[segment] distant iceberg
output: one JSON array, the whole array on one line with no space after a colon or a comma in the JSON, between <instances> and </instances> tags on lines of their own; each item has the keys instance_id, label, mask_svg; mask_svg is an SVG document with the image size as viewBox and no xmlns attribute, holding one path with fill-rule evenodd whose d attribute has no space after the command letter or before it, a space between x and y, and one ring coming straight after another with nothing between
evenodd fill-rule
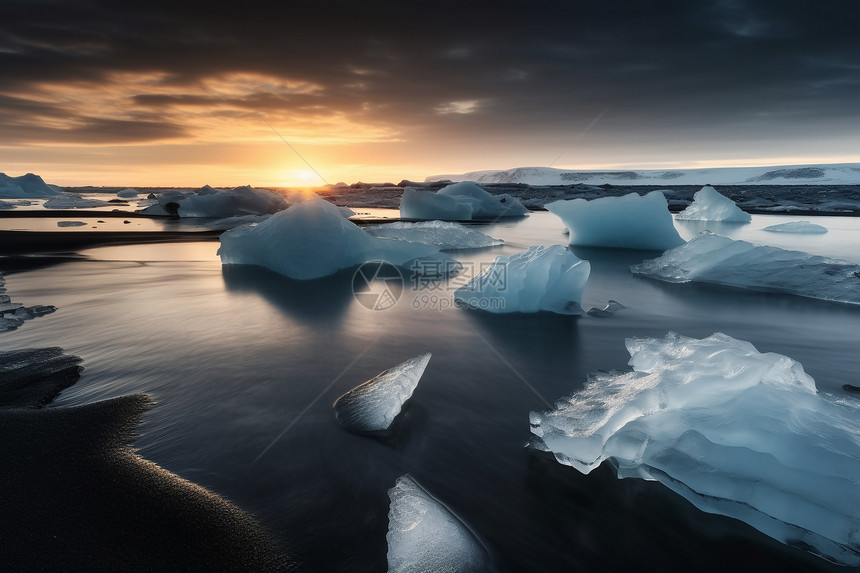
<instances>
[{"instance_id":1,"label":"distant iceberg","mask_svg":"<svg viewBox=\"0 0 860 573\"><path fill-rule=\"evenodd\" d=\"M62 192L59 187L46 184L40 176L30 173L22 176L12 177L0 172L0 198L7 199L14 199L45 198L58 195Z\"/></svg>"},{"instance_id":2,"label":"distant iceberg","mask_svg":"<svg viewBox=\"0 0 860 573\"><path fill-rule=\"evenodd\" d=\"M455 292L455 301L460 308L485 310L494 313L530 313L545 311L569 315L582 315L581 301L582 294L590 273L590 263L579 259L572 252L560 245L547 246L532 246L527 251L508 257L500 256L477 276Z\"/></svg>"},{"instance_id":3,"label":"distant iceberg","mask_svg":"<svg viewBox=\"0 0 860 573\"><path fill-rule=\"evenodd\" d=\"M281 194L265 189L256 189L249 186L237 187L229 190L215 189L207 185L194 192L185 192L176 190L163 192L156 196L158 204L147 208L142 211L152 214L172 215L184 217L217 218L221 219L246 215L263 215L272 214L285 209L305 197L295 196L291 202Z\"/></svg>"},{"instance_id":4,"label":"distant iceberg","mask_svg":"<svg viewBox=\"0 0 860 573\"><path fill-rule=\"evenodd\" d=\"M751 215L741 210L732 200L717 192L712 186L706 186L694 194L693 202L684 210L676 215L676 219L681 220L711 221L728 222L751 222Z\"/></svg>"},{"instance_id":5,"label":"distant iceberg","mask_svg":"<svg viewBox=\"0 0 860 573\"><path fill-rule=\"evenodd\" d=\"M387 559L388 563L388 573L476 573L494 571L489 553L469 527L407 474L398 478L394 486L388 493L390 501L388 531L386 537L388 545Z\"/></svg>"},{"instance_id":6,"label":"distant iceberg","mask_svg":"<svg viewBox=\"0 0 860 573\"><path fill-rule=\"evenodd\" d=\"M333 405L338 422L347 430L359 433L385 432L400 413L402 407L411 397L431 357L431 353L425 353L384 371L370 380L350 390L338 398Z\"/></svg>"},{"instance_id":7,"label":"distant iceberg","mask_svg":"<svg viewBox=\"0 0 860 573\"><path fill-rule=\"evenodd\" d=\"M763 229L764 231L785 233L808 234L825 234L829 231L826 227L806 221L795 221L769 226Z\"/></svg>"},{"instance_id":8,"label":"distant iceberg","mask_svg":"<svg viewBox=\"0 0 860 573\"><path fill-rule=\"evenodd\" d=\"M704 511L737 518L780 541L844 565L860 565L860 432L860 401L817 393L814 381L795 360L775 353L759 353L751 343L718 333L701 340L670 333L663 339L633 338L626 341L633 372L593 372L583 389L558 401L552 411L531 414L532 447L552 452L557 460L586 474L609 458L616 466L619 478L634 477L659 481Z\"/></svg>"},{"instance_id":9,"label":"distant iceberg","mask_svg":"<svg viewBox=\"0 0 860 573\"><path fill-rule=\"evenodd\" d=\"M634 273L669 282L701 282L757 290L787 293L810 298L860 305L860 265L797 251L790 251L771 246L761 246L704 232L682 246L667 251L657 258L646 260L630 269Z\"/></svg>"},{"instance_id":10,"label":"distant iceberg","mask_svg":"<svg viewBox=\"0 0 860 573\"><path fill-rule=\"evenodd\" d=\"M492 195L472 182L465 181L441 188L436 192L418 191L409 186L405 188L401 199L400 214L402 218L432 220L450 220L461 221L495 219L507 217L517 217L527 215L529 211L517 199L509 195Z\"/></svg>"},{"instance_id":11,"label":"distant iceberg","mask_svg":"<svg viewBox=\"0 0 860 573\"><path fill-rule=\"evenodd\" d=\"M291 278L305 280L323 277L368 261L383 261L402 268L411 268L414 263L416 270L426 271L444 269L447 274L457 272L461 266L454 259L440 252L438 247L425 244L372 237L352 222L343 217L339 208L320 198L315 198L297 204L273 215L261 223L244 225L221 234L221 246L218 252L223 264L241 264L262 266ZM415 264L429 261L439 264Z\"/></svg>"},{"instance_id":12,"label":"distant iceberg","mask_svg":"<svg viewBox=\"0 0 860 573\"><path fill-rule=\"evenodd\" d=\"M455 250L485 248L504 244L503 240L494 238L458 223L445 221L424 221L420 222L398 222L370 225L363 227L369 234L378 237L418 242L434 245L443 250Z\"/></svg>"},{"instance_id":13,"label":"distant iceberg","mask_svg":"<svg viewBox=\"0 0 860 573\"><path fill-rule=\"evenodd\" d=\"M127 188L117 192L116 194L118 198L136 198L138 195L138 190L131 188Z\"/></svg>"},{"instance_id":14,"label":"distant iceberg","mask_svg":"<svg viewBox=\"0 0 860 573\"><path fill-rule=\"evenodd\" d=\"M683 240L676 230L664 195L656 190L643 196L633 193L620 197L607 197L590 200L580 199L555 201L546 205L546 209L559 217L570 231L570 246L583 246L638 249L664 250L683 244Z\"/></svg>"}]
</instances>

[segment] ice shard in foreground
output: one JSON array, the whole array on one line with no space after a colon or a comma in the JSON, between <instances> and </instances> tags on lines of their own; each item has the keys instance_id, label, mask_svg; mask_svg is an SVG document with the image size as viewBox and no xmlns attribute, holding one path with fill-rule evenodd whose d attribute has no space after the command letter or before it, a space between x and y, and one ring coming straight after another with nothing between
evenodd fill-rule
<instances>
[{"instance_id":1,"label":"ice shard in foreground","mask_svg":"<svg viewBox=\"0 0 860 573\"><path fill-rule=\"evenodd\" d=\"M412 395L431 357L431 353L426 353L410 359L394 367L384 371L375 377L340 396L334 403L335 416L342 426L349 431L361 433L383 432L388 429L401 410L402 406Z\"/></svg>"},{"instance_id":2,"label":"ice shard in foreground","mask_svg":"<svg viewBox=\"0 0 860 573\"><path fill-rule=\"evenodd\" d=\"M390 499L387 560L389 573L459 573L493 571L488 552L468 526L407 474L398 478L395 485L388 493Z\"/></svg>"},{"instance_id":3,"label":"ice shard in foreground","mask_svg":"<svg viewBox=\"0 0 860 573\"><path fill-rule=\"evenodd\" d=\"M670 333L663 339L631 338L626 341L633 372L600 372L591 374L583 389L558 401L552 411L530 414L533 447L552 452L558 461L587 474L606 459L614 461L620 478L637 477L661 482L705 512L733 517L784 543L801 548L834 562L847 565L860 565L860 417L860 401L818 393L814 382L797 361L775 353L759 353L751 343L717 333L701 340Z\"/></svg>"}]
</instances>

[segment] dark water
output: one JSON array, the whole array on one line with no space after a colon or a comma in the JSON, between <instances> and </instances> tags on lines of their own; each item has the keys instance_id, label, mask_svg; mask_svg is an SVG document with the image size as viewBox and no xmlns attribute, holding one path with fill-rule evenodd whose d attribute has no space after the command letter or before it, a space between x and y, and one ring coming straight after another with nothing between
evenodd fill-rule
<instances>
[{"instance_id":1,"label":"dark water","mask_svg":"<svg viewBox=\"0 0 860 573\"><path fill-rule=\"evenodd\" d=\"M416 291L408 287L394 307L375 312L354 301L349 271L321 281L295 282L261 270L221 267L214 242L92 249L90 259L7 276L7 287L14 300L27 304L53 304L59 310L0 336L2 348L58 346L85 359L82 379L59 397L57 404L76 404L134 392L150 393L158 403L147 415L136 444L143 456L232 500L259 516L312 571L385 571L388 491L398 476L409 473L468 522L494 550L498 568L504 571L637 570L658 571L721 570L731 567L792 571L832 568L827 562L774 541L739 522L700 512L658 484L616 478L608 466L586 476L523 447L529 437L528 414L581 387L589 371L627 367L626 336L663 336L670 330L698 338L719 331L799 360L824 392L842 393L842 384L860 384L860 309L793 297L694 285L669 285L630 275L628 266L658 253L576 248L593 266L582 306L602 306L611 298L629 307L612 317L496 316L450 308L453 285L426 284ZM393 437L386 441L351 435L338 427L330 405L341 393L404 360L429 350L434 355ZM534 244L566 243L561 222L546 212L523 220L479 228L508 242L503 248L456 253L468 272L500 254L510 254ZM826 218L822 224L841 231L802 239L810 251L860 257L860 230L856 219ZM761 235L775 244L801 240L759 231L786 218L757 216L749 227L733 229L738 239ZM678 227L686 237L697 231Z\"/></svg>"}]
</instances>

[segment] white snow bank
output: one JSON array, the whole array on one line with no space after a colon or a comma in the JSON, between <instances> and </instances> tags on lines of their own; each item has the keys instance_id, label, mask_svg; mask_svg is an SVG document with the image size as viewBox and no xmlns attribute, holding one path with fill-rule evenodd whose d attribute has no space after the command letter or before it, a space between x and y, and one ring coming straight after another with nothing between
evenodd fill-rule
<instances>
[{"instance_id":1,"label":"white snow bank","mask_svg":"<svg viewBox=\"0 0 860 573\"><path fill-rule=\"evenodd\" d=\"M692 203L675 217L680 220L695 220L729 222L751 222L751 215L741 210L732 200L717 192L712 186L706 186L694 194Z\"/></svg>"},{"instance_id":2,"label":"white snow bank","mask_svg":"<svg viewBox=\"0 0 860 573\"><path fill-rule=\"evenodd\" d=\"M548 311L560 314L575 315L582 314L581 302L583 291L590 273L590 263L579 259L562 245L532 246L526 251L509 257L499 256L481 273L455 292L455 302L462 308L480 309L495 313L509 313L518 312L529 313Z\"/></svg>"},{"instance_id":3,"label":"white snow bank","mask_svg":"<svg viewBox=\"0 0 860 573\"><path fill-rule=\"evenodd\" d=\"M386 537L388 544L388 573L461 573L487 571L492 571L491 560L486 549L467 525L407 474L397 479L395 486L388 491L390 502L388 531Z\"/></svg>"},{"instance_id":4,"label":"white snow bank","mask_svg":"<svg viewBox=\"0 0 860 573\"><path fill-rule=\"evenodd\" d=\"M860 266L843 261L797 251L790 251L771 246L761 246L704 232L682 246L667 251L657 258L646 260L630 268L632 272L668 282L680 283L694 281L757 290L787 293L805 297L852 304L860 304Z\"/></svg>"},{"instance_id":5,"label":"white snow bank","mask_svg":"<svg viewBox=\"0 0 860 573\"><path fill-rule=\"evenodd\" d=\"M365 226L365 230L373 236L432 244L443 250L453 250L483 248L497 246L504 244L503 240L494 238L458 223L443 221L424 221L422 222L397 222Z\"/></svg>"},{"instance_id":6,"label":"white snow bank","mask_svg":"<svg viewBox=\"0 0 860 573\"><path fill-rule=\"evenodd\" d=\"M764 231L773 232L807 234L825 234L829 231L826 227L812 223L808 221L794 221L790 222L768 226L763 229Z\"/></svg>"},{"instance_id":7,"label":"white snow bank","mask_svg":"<svg viewBox=\"0 0 860 573\"><path fill-rule=\"evenodd\" d=\"M663 250L678 246L684 242L674 227L672 216L668 209L667 202L663 194L657 191L653 191L644 196L633 193L620 197L605 197L591 200L579 199L556 201L546 205L546 209L561 218L570 233L570 245L600 247Z\"/></svg>"},{"instance_id":8,"label":"white snow bank","mask_svg":"<svg viewBox=\"0 0 860 573\"><path fill-rule=\"evenodd\" d=\"M294 279L313 279L333 274L340 270L371 261L384 261L403 268L410 268L417 259L435 261L441 264L415 265L417 270L423 269L427 272L444 268L446 272L457 272L460 266L450 257L439 252L438 246L372 237L342 215L337 207L320 198L302 202L275 214L259 224L244 225L225 232L221 237L221 246L218 252L223 264L242 264L262 266Z\"/></svg>"},{"instance_id":9,"label":"white snow bank","mask_svg":"<svg viewBox=\"0 0 860 573\"><path fill-rule=\"evenodd\" d=\"M474 220L524 216L528 214L528 210L515 198L509 195L492 195L471 182L461 182L441 188L435 193L427 191L418 191L410 187L405 188L401 199L400 214L402 218L446 220Z\"/></svg>"},{"instance_id":10,"label":"white snow bank","mask_svg":"<svg viewBox=\"0 0 860 573\"><path fill-rule=\"evenodd\" d=\"M42 198L51 197L59 194L60 190L58 187L46 184L40 176L30 173L22 176L14 177L10 177L3 173L0 173L0 198L12 199L17 198Z\"/></svg>"},{"instance_id":11,"label":"white snow bank","mask_svg":"<svg viewBox=\"0 0 860 573\"><path fill-rule=\"evenodd\" d=\"M412 395L431 357L431 353L425 353L384 371L370 380L356 387L339 397L334 404L335 415L340 424L347 430L360 433L379 432L387 430L400 412L403 405Z\"/></svg>"},{"instance_id":12,"label":"white snow bank","mask_svg":"<svg viewBox=\"0 0 860 573\"><path fill-rule=\"evenodd\" d=\"M659 481L704 511L738 518L777 540L811 551L831 561L848 565L860 565L860 496L856 495L860 477L860 402L817 393L814 381L796 361L776 353L759 353L752 344L718 333L701 340L670 333L663 339L633 338L626 341L633 372L601 372L590 374L584 389L558 401L551 412L529 414L534 447L553 452L558 461L587 474L608 458L616 464L619 478L634 477Z\"/></svg>"}]
</instances>

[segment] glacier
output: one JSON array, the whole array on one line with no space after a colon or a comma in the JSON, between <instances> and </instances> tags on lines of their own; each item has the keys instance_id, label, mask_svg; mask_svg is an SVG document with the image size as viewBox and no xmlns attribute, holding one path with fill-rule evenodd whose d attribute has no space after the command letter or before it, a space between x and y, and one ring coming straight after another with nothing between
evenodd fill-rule
<instances>
[{"instance_id":1,"label":"glacier","mask_svg":"<svg viewBox=\"0 0 860 573\"><path fill-rule=\"evenodd\" d=\"M304 201L277 213L260 223L243 225L227 231L221 235L221 245L218 251L222 264L240 264L261 266L291 278L303 280L320 278L369 261L383 261L402 268L410 268L415 262L430 261L438 264L416 264L414 269L428 271L444 269L447 275L459 271L460 264L433 245L372 237L352 222L343 217L339 208L320 198Z\"/></svg>"},{"instance_id":2,"label":"glacier","mask_svg":"<svg viewBox=\"0 0 860 573\"><path fill-rule=\"evenodd\" d=\"M439 220L435 221L409 222L397 222L364 226L365 231L376 237L404 240L429 244L437 246L442 250L461 250L493 247L503 245L504 241L492 237L458 223Z\"/></svg>"},{"instance_id":3,"label":"glacier","mask_svg":"<svg viewBox=\"0 0 860 573\"><path fill-rule=\"evenodd\" d=\"M451 511L422 487L411 475L407 474L398 478L394 486L388 492L390 503L388 516L389 524L386 536L388 546L387 559L389 573L473 573L494 571L489 553L473 531Z\"/></svg>"},{"instance_id":4,"label":"glacier","mask_svg":"<svg viewBox=\"0 0 860 573\"><path fill-rule=\"evenodd\" d=\"M555 201L546 205L546 209L559 217L570 231L570 246L582 246L658 250L663 250L678 246L684 242L676 230L664 195L658 191L653 191L643 196L633 193L618 197L607 197L590 200L580 199Z\"/></svg>"},{"instance_id":5,"label":"glacier","mask_svg":"<svg viewBox=\"0 0 860 573\"><path fill-rule=\"evenodd\" d=\"M743 223L751 221L751 215L741 210L732 200L717 192L712 186L706 186L694 194L693 202L684 210L675 216L679 220L711 221L730 222L739 222Z\"/></svg>"},{"instance_id":6,"label":"glacier","mask_svg":"<svg viewBox=\"0 0 860 573\"><path fill-rule=\"evenodd\" d=\"M740 240L733 240L705 231L685 244L665 252L658 258L646 260L630 268L633 273L672 283L699 282L756 290L786 293L805 297L850 304L860 304L860 265L798 251L785 250L777 247L758 245Z\"/></svg>"},{"instance_id":7,"label":"glacier","mask_svg":"<svg viewBox=\"0 0 860 573\"><path fill-rule=\"evenodd\" d=\"M804 234L825 234L829 231L826 227L812 223L808 221L793 221L785 223L773 225L764 228L763 231L774 232Z\"/></svg>"},{"instance_id":8,"label":"glacier","mask_svg":"<svg viewBox=\"0 0 860 573\"><path fill-rule=\"evenodd\" d=\"M508 257L502 256L496 257L493 263L466 284L455 291L455 303L461 308L485 310L494 313L532 313L544 311L568 315L582 315L581 300L590 272L590 263L580 259L562 245L547 246L532 246L526 251Z\"/></svg>"},{"instance_id":9,"label":"glacier","mask_svg":"<svg viewBox=\"0 0 860 573\"><path fill-rule=\"evenodd\" d=\"M434 193L429 191L419 191L409 186L404 189L400 207L401 218L463 221L525 216L529 212L517 199L509 195L492 195L472 182L465 181L443 187Z\"/></svg>"},{"instance_id":10,"label":"glacier","mask_svg":"<svg viewBox=\"0 0 860 573\"><path fill-rule=\"evenodd\" d=\"M632 338L625 340L633 372L599 372L590 374L583 389L557 401L552 411L531 413L532 448L552 452L557 461L587 474L608 458L616 468L619 478L635 477L659 481L704 511L740 519L775 539L844 565L860 565L860 425L860 400L818 393L813 379L791 358L773 353L761 353L750 343L719 333L698 340L670 332L664 339Z\"/></svg>"},{"instance_id":11,"label":"glacier","mask_svg":"<svg viewBox=\"0 0 860 573\"><path fill-rule=\"evenodd\" d=\"M431 357L431 353L425 353L384 371L368 381L348 391L337 399L333 406L337 421L347 430L358 433L366 433L383 432L387 430L401 411L402 406L410 399Z\"/></svg>"}]
</instances>

